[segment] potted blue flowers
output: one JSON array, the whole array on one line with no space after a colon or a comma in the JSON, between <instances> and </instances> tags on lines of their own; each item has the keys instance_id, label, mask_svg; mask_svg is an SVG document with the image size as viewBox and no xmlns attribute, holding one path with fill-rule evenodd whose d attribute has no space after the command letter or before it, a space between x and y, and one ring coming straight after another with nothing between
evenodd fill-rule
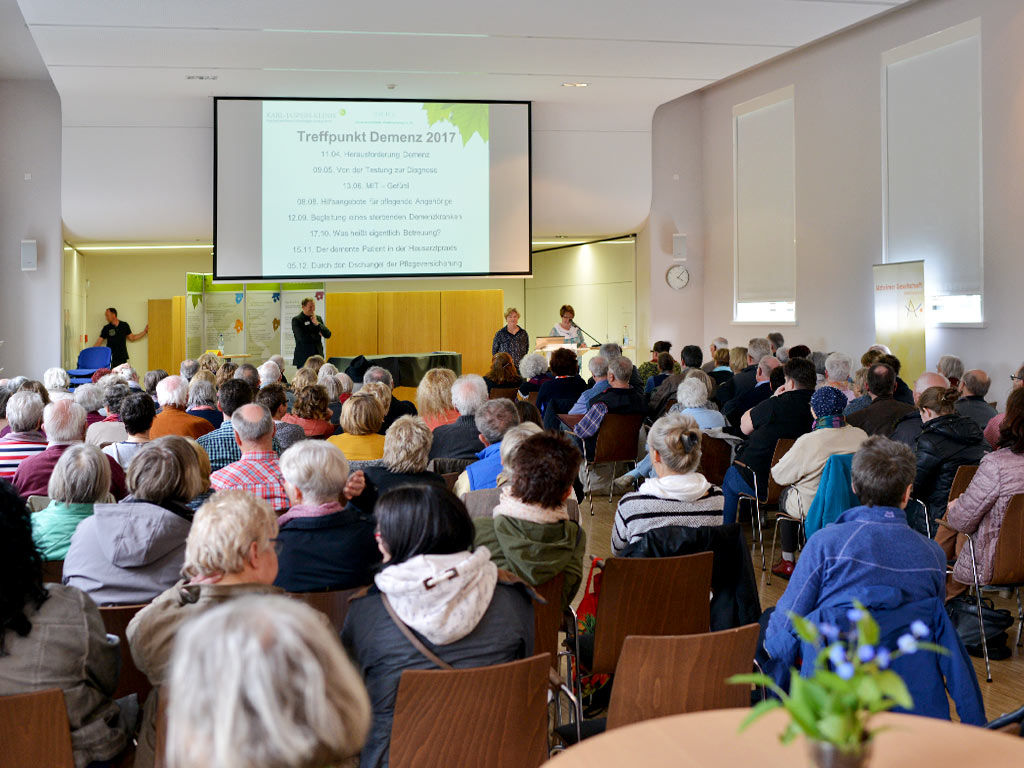
<instances>
[{"instance_id":1,"label":"potted blue flowers","mask_svg":"<svg viewBox=\"0 0 1024 768\"><path fill-rule=\"evenodd\" d=\"M863 605L858 602L846 613L852 627L845 634L832 624L818 625L792 613L788 614L799 637L817 650L813 676L801 677L797 669L791 670L790 689L787 694L767 675L759 673L732 676L730 683L764 685L778 696L758 703L740 726L740 731L771 709L785 708L791 719L779 739L788 744L800 733L806 735L815 764L824 768L851 768L864 765L869 757L871 740L876 732L870 729L870 720L875 714L897 707L909 709L914 705L904 680L889 667L896 658L922 650L947 653L943 647L925 641L929 634L928 628L922 621L913 621L908 632L898 638L897 649L891 650L879 645L880 627Z\"/></svg>"}]
</instances>

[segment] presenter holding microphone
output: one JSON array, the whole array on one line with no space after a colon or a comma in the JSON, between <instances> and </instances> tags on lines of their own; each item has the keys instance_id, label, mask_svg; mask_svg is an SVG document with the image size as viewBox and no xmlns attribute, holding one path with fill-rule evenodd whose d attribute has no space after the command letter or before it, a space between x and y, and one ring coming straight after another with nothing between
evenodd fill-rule
<instances>
[{"instance_id":1,"label":"presenter holding microphone","mask_svg":"<svg viewBox=\"0 0 1024 768\"><path fill-rule=\"evenodd\" d=\"M309 357L316 355L323 356L324 350L321 338L331 338L331 332L323 323L323 318L315 314L315 301L311 298L304 298L301 305L301 312L293 318L291 322L292 330L295 340L293 363L296 367L301 368Z\"/></svg>"},{"instance_id":2,"label":"presenter holding microphone","mask_svg":"<svg viewBox=\"0 0 1024 768\"><path fill-rule=\"evenodd\" d=\"M553 327L549 335L552 336L560 336L566 339L570 343L574 344L578 347L585 346L583 333L579 327L574 324L573 320L575 315L575 311L571 305L563 305L560 309L560 313L561 321Z\"/></svg>"}]
</instances>

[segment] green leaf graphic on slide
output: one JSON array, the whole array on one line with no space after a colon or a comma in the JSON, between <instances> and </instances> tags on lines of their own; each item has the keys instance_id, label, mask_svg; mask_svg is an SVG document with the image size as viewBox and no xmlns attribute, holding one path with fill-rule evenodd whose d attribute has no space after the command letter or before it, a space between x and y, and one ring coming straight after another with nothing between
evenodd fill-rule
<instances>
[{"instance_id":1,"label":"green leaf graphic on slide","mask_svg":"<svg viewBox=\"0 0 1024 768\"><path fill-rule=\"evenodd\" d=\"M432 126L439 122L448 122L459 130L464 147L475 133L479 135L485 144L489 140L489 105L481 104L424 103L423 108L427 113L428 125Z\"/></svg>"}]
</instances>

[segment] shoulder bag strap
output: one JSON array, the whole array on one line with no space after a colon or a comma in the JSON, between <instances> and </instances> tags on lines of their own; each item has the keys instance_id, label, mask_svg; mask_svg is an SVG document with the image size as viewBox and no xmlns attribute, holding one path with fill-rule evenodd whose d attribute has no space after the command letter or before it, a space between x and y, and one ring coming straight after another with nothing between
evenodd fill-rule
<instances>
[{"instance_id":1,"label":"shoulder bag strap","mask_svg":"<svg viewBox=\"0 0 1024 768\"><path fill-rule=\"evenodd\" d=\"M383 605L388 614L398 628L414 648L431 662L442 669L447 670L453 670L454 668L431 651L418 639L412 631L398 616L391 605L386 594L382 592L380 592Z\"/></svg>"}]
</instances>

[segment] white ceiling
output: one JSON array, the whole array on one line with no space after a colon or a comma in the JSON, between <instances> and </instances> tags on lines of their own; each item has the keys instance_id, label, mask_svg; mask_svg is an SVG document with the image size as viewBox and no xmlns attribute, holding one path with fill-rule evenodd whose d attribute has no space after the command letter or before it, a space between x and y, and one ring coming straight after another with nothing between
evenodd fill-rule
<instances>
[{"instance_id":1,"label":"white ceiling","mask_svg":"<svg viewBox=\"0 0 1024 768\"><path fill-rule=\"evenodd\" d=\"M658 105L911 0L644 0L630 4L615 0L519 0L515 3L441 2L343 3L336 0L17 0L45 66L61 97L63 122L63 217L72 241L184 241L210 239L212 212L212 95L533 100L534 232L538 235L562 233L597 235L636 230L648 214L651 190L651 118ZM0 0L0 77L39 77L39 65L22 43L12 54L14 0ZM563 88L566 81L590 83L586 88Z\"/></svg>"}]
</instances>

